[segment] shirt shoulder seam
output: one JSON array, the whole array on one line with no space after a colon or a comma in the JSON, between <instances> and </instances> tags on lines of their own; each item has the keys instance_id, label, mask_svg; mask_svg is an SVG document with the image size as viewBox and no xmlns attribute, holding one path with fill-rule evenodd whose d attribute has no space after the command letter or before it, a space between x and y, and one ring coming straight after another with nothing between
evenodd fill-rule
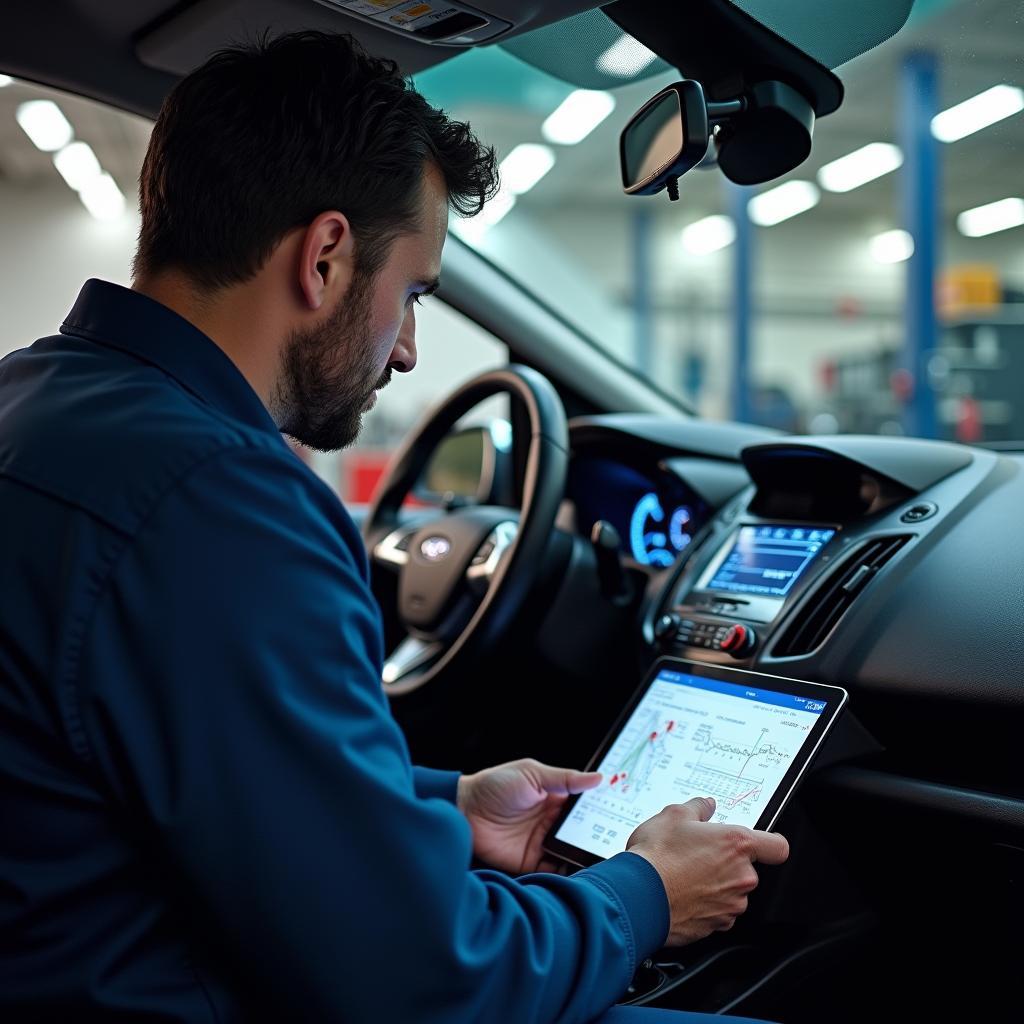
<instances>
[{"instance_id":1,"label":"shirt shoulder seam","mask_svg":"<svg viewBox=\"0 0 1024 1024\"><path fill-rule=\"evenodd\" d=\"M120 345L115 344L88 328L75 323L69 324L66 319L61 327L60 334L70 337L79 336L88 341L119 352L140 364L152 368L187 395L192 403L225 426L234 430L244 437L260 433L258 429L230 415L206 400L178 377L166 370L158 363Z\"/></svg>"}]
</instances>

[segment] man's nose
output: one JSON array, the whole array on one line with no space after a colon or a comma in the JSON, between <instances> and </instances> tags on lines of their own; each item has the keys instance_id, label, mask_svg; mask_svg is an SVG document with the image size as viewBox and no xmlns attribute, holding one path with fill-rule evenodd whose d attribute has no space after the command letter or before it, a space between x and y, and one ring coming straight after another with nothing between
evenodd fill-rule
<instances>
[{"instance_id":1,"label":"man's nose","mask_svg":"<svg viewBox=\"0 0 1024 1024\"><path fill-rule=\"evenodd\" d=\"M417 352L415 340L416 327L414 310L411 306L405 317L388 364L391 368L403 373L409 372L415 367L417 360Z\"/></svg>"}]
</instances>

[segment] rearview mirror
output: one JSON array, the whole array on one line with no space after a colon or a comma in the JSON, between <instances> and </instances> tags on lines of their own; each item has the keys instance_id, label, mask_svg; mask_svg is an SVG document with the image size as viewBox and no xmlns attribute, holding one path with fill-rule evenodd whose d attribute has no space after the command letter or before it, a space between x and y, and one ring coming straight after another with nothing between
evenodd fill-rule
<instances>
[{"instance_id":1,"label":"rearview mirror","mask_svg":"<svg viewBox=\"0 0 1024 1024\"><path fill-rule=\"evenodd\" d=\"M740 97L720 102L707 102L700 82L685 79L667 87L642 106L627 124L620 137L620 159L624 191L630 195L651 195L667 188L670 200L679 199L678 178L702 161L713 138L718 165L729 180L742 185L758 184L779 176L798 166L810 153L815 115L813 106L800 92L783 82L770 79L748 86Z\"/></svg>"},{"instance_id":2,"label":"rearview mirror","mask_svg":"<svg viewBox=\"0 0 1024 1024\"><path fill-rule=\"evenodd\" d=\"M645 195L654 194L699 163L706 154L710 138L707 108L702 87L697 81L682 81L666 88L641 107L626 126L620 137L620 156L624 191L628 194Z\"/></svg>"}]
</instances>

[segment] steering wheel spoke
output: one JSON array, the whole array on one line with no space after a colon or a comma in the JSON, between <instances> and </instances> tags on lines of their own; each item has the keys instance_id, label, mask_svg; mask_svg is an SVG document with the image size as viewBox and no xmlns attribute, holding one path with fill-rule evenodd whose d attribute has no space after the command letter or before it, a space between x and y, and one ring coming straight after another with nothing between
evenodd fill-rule
<instances>
[{"instance_id":1,"label":"steering wheel spoke","mask_svg":"<svg viewBox=\"0 0 1024 1024\"><path fill-rule=\"evenodd\" d=\"M371 556L375 564L396 572L409 561L408 546L419 527L411 526L402 526L389 532L371 548Z\"/></svg>"},{"instance_id":2,"label":"steering wheel spoke","mask_svg":"<svg viewBox=\"0 0 1024 1024\"><path fill-rule=\"evenodd\" d=\"M518 531L518 523L513 520L498 523L475 554L466 571L465 576L471 590L478 594L484 593L489 585L503 556L515 541Z\"/></svg>"},{"instance_id":3,"label":"steering wheel spoke","mask_svg":"<svg viewBox=\"0 0 1024 1024\"><path fill-rule=\"evenodd\" d=\"M411 677L426 670L440 655L444 649L444 644L439 641L424 641L412 636L406 636L385 660L382 672L382 679L386 688L405 682Z\"/></svg>"}]
</instances>

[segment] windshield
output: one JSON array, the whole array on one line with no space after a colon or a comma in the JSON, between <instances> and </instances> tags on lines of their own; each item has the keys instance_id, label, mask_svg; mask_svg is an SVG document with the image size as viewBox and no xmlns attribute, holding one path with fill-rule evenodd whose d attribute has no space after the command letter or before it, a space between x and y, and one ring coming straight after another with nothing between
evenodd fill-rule
<instances>
[{"instance_id":1,"label":"windshield","mask_svg":"<svg viewBox=\"0 0 1024 1024\"><path fill-rule=\"evenodd\" d=\"M681 201L622 195L617 138L625 122L653 93L681 76L608 21L603 37L566 51L564 80L538 68L558 68L558 61L522 60L530 45L471 51L417 76L416 85L432 100L471 124L502 158L503 191L481 217L453 225L457 234L634 370L703 416L746 420L793 431L906 433L976 442L1017 442L1024 438L1024 197L1020 174L1024 138L1020 6L1016 0L918 0L908 23L895 37L836 69L847 95L839 111L816 122L812 156L784 178L750 189L731 185L717 169L697 169L680 180Z\"/></svg>"}]
</instances>

